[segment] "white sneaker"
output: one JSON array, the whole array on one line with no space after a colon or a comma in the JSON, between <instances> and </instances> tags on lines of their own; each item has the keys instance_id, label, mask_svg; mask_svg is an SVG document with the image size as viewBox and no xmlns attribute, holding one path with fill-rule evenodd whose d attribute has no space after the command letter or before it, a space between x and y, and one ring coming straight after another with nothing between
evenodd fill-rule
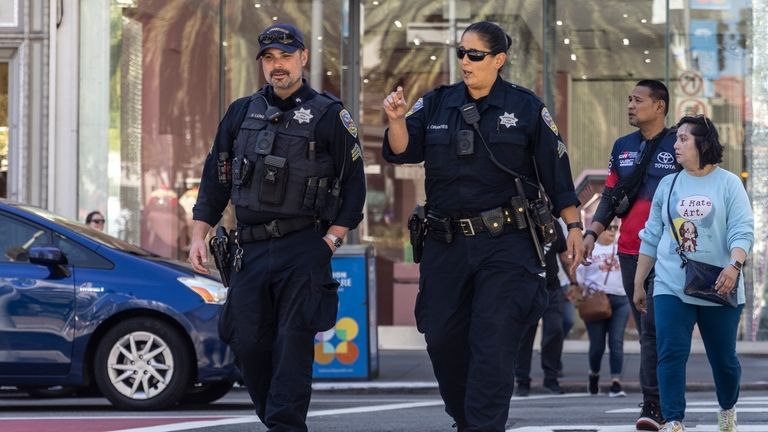
<instances>
[{"instance_id":1,"label":"white sneaker","mask_svg":"<svg viewBox=\"0 0 768 432\"><path fill-rule=\"evenodd\" d=\"M726 410L720 410L718 414L718 427L719 432L737 432L737 417L736 412L734 408Z\"/></svg>"},{"instance_id":2,"label":"white sneaker","mask_svg":"<svg viewBox=\"0 0 768 432\"><path fill-rule=\"evenodd\" d=\"M661 432L682 432L686 431L684 426L681 422L677 421L670 421L665 424L663 428L658 431Z\"/></svg>"}]
</instances>

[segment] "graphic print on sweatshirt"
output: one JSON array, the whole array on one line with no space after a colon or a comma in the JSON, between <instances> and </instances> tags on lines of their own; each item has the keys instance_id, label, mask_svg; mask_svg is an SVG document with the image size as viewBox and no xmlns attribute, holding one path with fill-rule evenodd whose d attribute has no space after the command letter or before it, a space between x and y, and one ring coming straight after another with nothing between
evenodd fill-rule
<instances>
[{"instance_id":1,"label":"graphic print on sweatshirt","mask_svg":"<svg viewBox=\"0 0 768 432\"><path fill-rule=\"evenodd\" d=\"M712 201L709 197L702 195L693 195L678 200L674 208L681 217L674 220L675 226L672 228L676 230L678 235L682 251L686 253L696 252L698 249L698 244L699 230L697 224L710 215L713 206Z\"/></svg>"}]
</instances>

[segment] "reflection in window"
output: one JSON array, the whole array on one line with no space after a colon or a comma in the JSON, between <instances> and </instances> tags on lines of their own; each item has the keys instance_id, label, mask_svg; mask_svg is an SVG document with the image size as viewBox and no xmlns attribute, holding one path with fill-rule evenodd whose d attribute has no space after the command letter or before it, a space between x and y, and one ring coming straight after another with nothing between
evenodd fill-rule
<instances>
[{"instance_id":1,"label":"reflection in window","mask_svg":"<svg viewBox=\"0 0 768 432\"><path fill-rule=\"evenodd\" d=\"M31 247L36 246L43 246L50 245L50 236L43 228L36 227L5 215L0 215L0 262L28 262L28 252Z\"/></svg>"}]
</instances>

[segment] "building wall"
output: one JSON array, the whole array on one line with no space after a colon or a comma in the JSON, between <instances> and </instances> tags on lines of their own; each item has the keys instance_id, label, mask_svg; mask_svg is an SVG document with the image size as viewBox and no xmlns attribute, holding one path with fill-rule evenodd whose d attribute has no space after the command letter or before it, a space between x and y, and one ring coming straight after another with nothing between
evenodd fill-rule
<instances>
[{"instance_id":1,"label":"building wall","mask_svg":"<svg viewBox=\"0 0 768 432\"><path fill-rule=\"evenodd\" d=\"M48 107L50 42L49 33L49 0L5 0L0 7L0 61L9 64L8 113L8 181L6 193L7 198L39 205L46 205L49 184L47 180L49 170L48 149L49 111Z\"/></svg>"}]
</instances>

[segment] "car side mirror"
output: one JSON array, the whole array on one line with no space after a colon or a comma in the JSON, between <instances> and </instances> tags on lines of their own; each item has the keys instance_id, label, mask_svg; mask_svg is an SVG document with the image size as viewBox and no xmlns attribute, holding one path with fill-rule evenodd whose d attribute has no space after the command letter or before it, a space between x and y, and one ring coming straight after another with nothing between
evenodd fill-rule
<instances>
[{"instance_id":1,"label":"car side mirror","mask_svg":"<svg viewBox=\"0 0 768 432\"><path fill-rule=\"evenodd\" d=\"M51 274L54 278L62 278L70 276L70 272L65 266L68 262L66 255L62 253L60 249L55 247L33 247L29 249L28 256L29 262L33 264L42 265L50 268Z\"/></svg>"},{"instance_id":2,"label":"car side mirror","mask_svg":"<svg viewBox=\"0 0 768 432\"><path fill-rule=\"evenodd\" d=\"M35 264L49 266L63 265L67 264L67 258L61 251L61 250L55 247L33 247L29 249L28 256L29 262Z\"/></svg>"}]
</instances>

